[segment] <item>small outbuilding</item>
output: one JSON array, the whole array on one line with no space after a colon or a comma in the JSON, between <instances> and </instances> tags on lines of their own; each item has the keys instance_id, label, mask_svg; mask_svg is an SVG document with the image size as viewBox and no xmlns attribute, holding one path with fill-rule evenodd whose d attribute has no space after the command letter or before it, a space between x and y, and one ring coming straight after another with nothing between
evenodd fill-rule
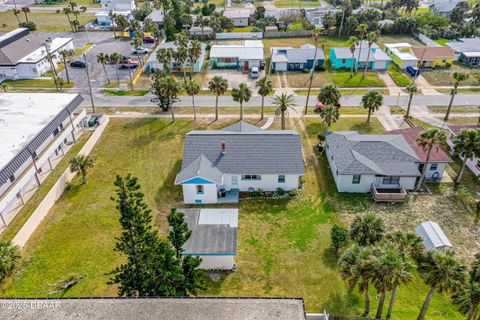
<instances>
[{"instance_id":1,"label":"small outbuilding","mask_svg":"<svg viewBox=\"0 0 480 320\"><path fill-rule=\"evenodd\" d=\"M178 211L183 212L189 228L192 232L190 238L184 245L184 250L183 255L198 256L202 258L201 268L209 270L235 270L236 266L235 260L237 253L238 219L238 209L234 208L223 208L221 209L177 209Z\"/></svg>"},{"instance_id":2,"label":"small outbuilding","mask_svg":"<svg viewBox=\"0 0 480 320\"><path fill-rule=\"evenodd\" d=\"M428 221L420 224L416 229L416 234L423 239L423 244L427 250L443 250L453 248L451 243L443 231L437 223L432 221Z\"/></svg>"}]
</instances>

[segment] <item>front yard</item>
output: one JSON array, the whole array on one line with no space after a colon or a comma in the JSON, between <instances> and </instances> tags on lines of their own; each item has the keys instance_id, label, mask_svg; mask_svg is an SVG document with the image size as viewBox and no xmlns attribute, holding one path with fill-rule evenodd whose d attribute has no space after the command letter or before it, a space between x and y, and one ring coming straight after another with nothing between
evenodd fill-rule
<instances>
[{"instance_id":1,"label":"front yard","mask_svg":"<svg viewBox=\"0 0 480 320\"><path fill-rule=\"evenodd\" d=\"M474 86L479 85L479 67L471 67L465 66L459 63L455 62L450 68L426 69L421 69L421 75L427 80L430 85L439 86L453 86L454 82L452 76L454 72L461 72L469 74L469 79L460 83L461 86Z\"/></svg>"}]
</instances>

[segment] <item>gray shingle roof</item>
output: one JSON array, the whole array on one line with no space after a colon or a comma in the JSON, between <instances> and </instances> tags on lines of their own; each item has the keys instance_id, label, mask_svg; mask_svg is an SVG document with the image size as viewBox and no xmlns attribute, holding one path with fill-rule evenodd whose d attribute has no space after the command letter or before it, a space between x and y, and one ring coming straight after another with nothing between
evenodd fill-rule
<instances>
[{"instance_id":1,"label":"gray shingle roof","mask_svg":"<svg viewBox=\"0 0 480 320\"><path fill-rule=\"evenodd\" d=\"M301 48L281 47L277 47L271 48L272 52L272 62L280 62L285 61L291 63L305 63L309 60L313 60L315 55L315 46L307 44L300 47ZM325 58L323 50L318 47L316 60L324 60ZM280 51L284 51L281 54Z\"/></svg>"},{"instance_id":2,"label":"gray shingle roof","mask_svg":"<svg viewBox=\"0 0 480 320\"><path fill-rule=\"evenodd\" d=\"M19 60L33 52L43 46L47 36L41 33L29 33L28 29L22 29L19 31L15 30L10 33L3 36L6 38L1 42L5 43L0 48L0 65L15 65ZM9 34L10 34L13 41L9 42L8 39Z\"/></svg>"},{"instance_id":3,"label":"gray shingle roof","mask_svg":"<svg viewBox=\"0 0 480 320\"><path fill-rule=\"evenodd\" d=\"M449 247L449 248L453 247L449 240L446 236L443 231L437 223L432 221L428 221L420 224L416 229L416 234L420 236L423 240L423 243L426 249L431 250L441 248Z\"/></svg>"},{"instance_id":4,"label":"gray shingle roof","mask_svg":"<svg viewBox=\"0 0 480 320\"><path fill-rule=\"evenodd\" d=\"M213 165L204 155L201 155L193 161L187 166L183 168L176 178L176 184L180 184L184 182L197 177L201 177L209 181L213 182L217 184L221 184L223 180L223 174L216 168Z\"/></svg>"},{"instance_id":5,"label":"gray shingle roof","mask_svg":"<svg viewBox=\"0 0 480 320\"><path fill-rule=\"evenodd\" d=\"M188 133L185 138L182 170L177 177L177 182L180 181L179 176L183 177L185 171L190 172L189 165L203 155L223 174L294 174L303 175L304 171L300 137L295 131L283 130L254 131L250 130L237 131L215 130L195 130ZM221 153L221 143L225 143L226 150L225 155Z\"/></svg>"},{"instance_id":6,"label":"gray shingle roof","mask_svg":"<svg viewBox=\"0 0 480 320\"><path fill-rule=\"evenodd\" d=\"M238 121L238 122L223 128L222 131L239 132L246 132L259 131L263 131L262 129L256 126L244 121Z\"/></svg>"},{"instance_id":7,"label":"gray shingle roof","mask_svg":"<svg viewBox=\"0 0 480 320\"><path fill-rule=\"evenodd\" d=\"M363 41L358 45L357 45L354 53L354 57L357 61L362 62L367 61L368 51L369 53L368 42ZM374 43L371 48L375 50L370 53L370 56L368 57L369 61L388 61L392 59L384 52L379 48L377 44ZM335 50L335 55L337 59L352 59L352 54L349 47L336 47L331 49Z\"/></svg>"},{"instance_id":8,"label":"gray shingle roof","mask_svg":"<svg viewBox=\"0 0 480 320\"><path fill-rule=\"evenodd\" d=\"M461 2L465 1L463 0L449 0L447 1L442 1L434 2L430 7L434 9L436 12L441 13L450 13L455 7L455 6Z\"/></svg>"},{"instance_id":9,"label":"gray shingle roof","mask_svg":"<svg viewBox=\"0 0 480 320\"><path fill-rule=\"evenodd\" d=\"M183 245L184 254L191 255L222 254L236 255L237 251L238 221L238 209L177 209L177 211L185 213L185 219L189 228L192 232L191 236L187 242Z\"/></svg>"},{"instance_id":10,"label":"gray shingle roof","mask_svg":"<svg viewBox=\"0 0 480 320\"><path fill-rule=\"evenodd\" d=\"M416 163L419 161L415 153L401 135L362 135L355 131L348 132L335 132L327 135L326 140L329 150L333 157L338 173L347 175L356 174L382 175L389 176L421 176Z\"/></svg>"},{"instance_id":11,"label":"gray shingle roof","mask_svg":"<svg viewBox=\"0 0 480 320\"><path fill-rule=\"evenodd\" d=\"M446 45L452 49L457 52L480 52L480 38L460 38L462 39L458 39L458 41L454 42L447 42Z\"/></svg>"}]
</instances>

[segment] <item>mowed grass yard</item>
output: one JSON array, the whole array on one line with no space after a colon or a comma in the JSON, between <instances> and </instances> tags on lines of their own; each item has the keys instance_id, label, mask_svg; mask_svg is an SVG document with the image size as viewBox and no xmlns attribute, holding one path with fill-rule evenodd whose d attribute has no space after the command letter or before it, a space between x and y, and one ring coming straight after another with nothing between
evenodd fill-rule
<instances>
[{"instance_id":1,"label":"mowed grass yard","mask_svg":"<svg viewBox=\"0 0 480 320\"><path fill-rule=\"evenodd\" d=\"M455 61L450 68L426 69L426 68L421 70L421 75L427 80L430 85L441 86L453 86L454 82L452 76L454 72L459 72L466 73L470 76L466 81L462 81L460 85L463 86L477 86L480 84L480 80L478 72L478 68L465 66Z\"/></svg>"},{"instance_id":2,"label":"mowed grass yard","mask_svg":"<svg viewBox=\"0 0 480 320\"><path fill-rule=\"evenodd\" d=\"M113 182L116 174L132 174L139 177L146 200L153 211L156 225L163 235L166 230L165 214L182 200L181 189L173 183L181 164L182 145L185 133L195 128L206 129L207 124L181 120L173 124L169 121L160 119L128 120L113 119L92 154L95 163L86 185L79 185L66 192L54 207L26 247L22 268L3 288L2 297L35 297L46 296L52 289L51 284L64 279L73 274L80 274L85 277L64 296L115 296L116 288L105 284L109 277L107 273L123 261L123 257L113 251L115 240L120 231L115 203L109 199L114 193ZM314 153L313 147L317 142L317 135L321 129L318 119L289 119L289 127L301 133L305 162L304 193L299 199L274 201L244 201L240 203L239 237L237 263L239 269L216 282L209 280L204 295L304 297L308 312L328 311L338 314L361 314L363 299L356 290L350 291L339 275L336 264L337 259L330 249L330 230L333 223L343 224L356 214L374 206L366 195L343 195L336 192L329 169L324 158ZM399 289L393 319L411 319L416 316L427 293L428 289L418 277L411 285ZM332 125L332 130L357 130L364 133L381 133L384 129L375 117L367 124L364 118L344 118ZM451 305L448 298L435 294L427 319L463 319ZM372 307L376 306L377 296L372 290ZM223 126L228 122L223 122L207 128ZM273 128L279 127L277 120Z\"/></svg>"},{"instance_id":3,"label":"mowed grass yard","mask_svg":"<svg viewBox=\"0 0 480 320\"><path fill-rule=\"evenodd\" d=\"M37 28L36 32L71 32L71 28L68 22L67 18L63 12L57 13L54 11L32 11L28 15L28 19L36 24ZM18 28L18 22L12 10L0 12L0 32L7 32ZM81 25L83 25L91 21L95 18L95 14L89 13L81 13L79 16L79 21ZM20 21L25 22L25 17L22 12L19 16Z\"/></svg>"}]
</instances>

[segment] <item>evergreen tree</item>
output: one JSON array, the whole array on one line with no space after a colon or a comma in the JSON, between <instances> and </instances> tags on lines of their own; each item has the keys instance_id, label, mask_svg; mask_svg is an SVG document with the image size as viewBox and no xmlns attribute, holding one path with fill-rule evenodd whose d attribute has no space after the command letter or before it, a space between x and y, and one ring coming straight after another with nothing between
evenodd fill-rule
<instances>
[{"instance_id":1,"label":"evergreen tree","mask_svg":"<svg viewBox=\"0 0 480 320\"><path fill-rule=\"evenodd\" d=\"M167 220L169 224L170 228L169 232L168 239L174 248L176 252L176 257L180 258L183 251L183 246L188 239L190 238L191 234L191 230L189 230L188 226L184 219L184 215L183 212L180 212L173 208L170 213L167 217Z\"/></svg>"}]
</instances>

